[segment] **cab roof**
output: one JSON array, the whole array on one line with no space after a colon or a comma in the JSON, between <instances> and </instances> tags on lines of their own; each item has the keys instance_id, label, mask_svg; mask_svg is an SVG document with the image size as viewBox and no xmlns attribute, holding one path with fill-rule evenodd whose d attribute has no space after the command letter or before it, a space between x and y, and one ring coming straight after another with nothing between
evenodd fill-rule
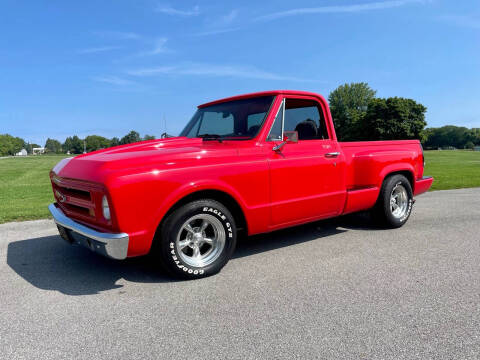
<instances>
[{"instance_id":1,"label":"cab roof","mask_svg":"<svg viewBox=\"0 0 480 360\"><path fill-rule=\"evenodd\" d=\"M322 96L319 94L311 92L295 90L269 90L271 91L266 91L249 93L225 98L205 103L198 106L198 108L201 108L221 103L231 101L244 99L265 96L288 95L303 95L316 97L322 100L324 100Z\"/></svg>"}]
</instances>

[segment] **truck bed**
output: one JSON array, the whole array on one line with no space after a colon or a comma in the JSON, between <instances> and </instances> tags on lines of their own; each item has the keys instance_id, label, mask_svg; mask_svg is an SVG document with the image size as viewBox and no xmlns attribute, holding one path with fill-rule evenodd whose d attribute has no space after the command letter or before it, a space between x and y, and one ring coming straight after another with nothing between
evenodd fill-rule
<instances>
[{"instance_id":1,"label":"truck bed","mask_svg":"<svg viewBox=\"0 0 480 360\"><path fill-rule=\"evenodd\" d=\"M397 140L393 141L376 141L342 142L338 143L345 160L345 186L347 190L347 198L345 208L343 214L370 208L376 203L383 179L385 175L391 173L393 168L398 172L402 172L411 182L413 190L417 179L423 177L423 156L421 146L419 140ZM415 179L413 174L417 174Z\"/></svg>"}]
</instances>

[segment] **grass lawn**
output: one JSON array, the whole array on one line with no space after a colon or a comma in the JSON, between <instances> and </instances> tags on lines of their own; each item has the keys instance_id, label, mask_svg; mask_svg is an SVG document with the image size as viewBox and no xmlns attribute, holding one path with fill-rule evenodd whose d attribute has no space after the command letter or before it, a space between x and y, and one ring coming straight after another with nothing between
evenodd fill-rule
<instances>
[{"instance_id":1,"label":"grass lawn","mask_svg":"<svg viewBox=\"0 0 480 360\"><path fill-rule=\"evenodd\" d=\"M432 190L439 190L474 187L480 187L480 152L457 150L452 151L448 150L438 151L435 150L431 151L425 151L425 156L426 164L424 174L435 178L432 188Z\"/></svg>"},{"instance_id":2,"label":"grass lawn","mask_svg":"<svg viewBox=\"0 0 480 360\"><path fill-rule=\"evenodd\" d=\"M0 223L11 221L15 221L45 218L49 216L47 206L53 202L53 194L51 188L49 177L49 172L57 162L58 162L67 155L53 155L51 156L35 156L8 158L4 158L0 159Z\"/></svg>"},{"instance_id":3,"label":"grass lawn","mask_svg":"<svg viewBox=\"0 0 480 360\"><path fill-rule=\"evenodd\" d=\"M52 192L48 174L52 167L67 155L57 156L38 156L7 158L0 158L0 223L34 219L47 218L49 214L47 207L53 200ZM425 151L426 164L425 175L433 176L435 179L432 190L439 190L472 187L480 187L480 152L466 151L457 150L457 151Z\"/></svg>"}]
</instances>

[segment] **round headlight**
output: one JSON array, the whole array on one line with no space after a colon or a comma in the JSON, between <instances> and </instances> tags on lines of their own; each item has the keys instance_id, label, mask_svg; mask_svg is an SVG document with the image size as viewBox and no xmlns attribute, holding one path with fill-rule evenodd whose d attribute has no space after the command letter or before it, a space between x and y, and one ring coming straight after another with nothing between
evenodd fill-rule
<instances>
[{"instance_id":1,"label":"round headlight","mask_svg":"<svg viewBox=\"0 0 480 360\"><path fill-rule=\"evenodd\" d=\"M110 220L110 211L108 201L106 196L103 196L102 203L102 205L103 215L106 220Z\"/></svg>"}]
</instances>

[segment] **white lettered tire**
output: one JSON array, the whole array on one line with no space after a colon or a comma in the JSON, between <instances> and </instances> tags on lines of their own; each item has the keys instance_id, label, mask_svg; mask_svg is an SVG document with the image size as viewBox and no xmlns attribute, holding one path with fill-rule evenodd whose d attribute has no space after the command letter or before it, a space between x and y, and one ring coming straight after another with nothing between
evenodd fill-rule
<instances>
[{"instance_id":1,"label":"white lettered tire","mask_svg":"<svg viewBox=\"0 0 480 360\"><path fill-rule=\"evenodd\" d=\"M413 194L411 185L407 178L401 174L397 174L387 177L384 181L373 213L375 218L379 224L389 228L397 228L403 226L407 221L411 213L413 205Z\"/></svg>"},{"instance_id":2,"label":"white lettered tire","mask_svg":"<svg viewBox=\"0 0 480 360\"><path fill-rule=\"evenodd\" d=\"M154 256L159 257L163 265L169 272L178 277L192 279L208 276L218 273L227 263L236 247L237 233L235 221L230 212L224 205L217 201L209 199L204 199L191 202L180 207L171 213L165 220L162 226L154 248Z\"/></svg>"}]
</instances>

